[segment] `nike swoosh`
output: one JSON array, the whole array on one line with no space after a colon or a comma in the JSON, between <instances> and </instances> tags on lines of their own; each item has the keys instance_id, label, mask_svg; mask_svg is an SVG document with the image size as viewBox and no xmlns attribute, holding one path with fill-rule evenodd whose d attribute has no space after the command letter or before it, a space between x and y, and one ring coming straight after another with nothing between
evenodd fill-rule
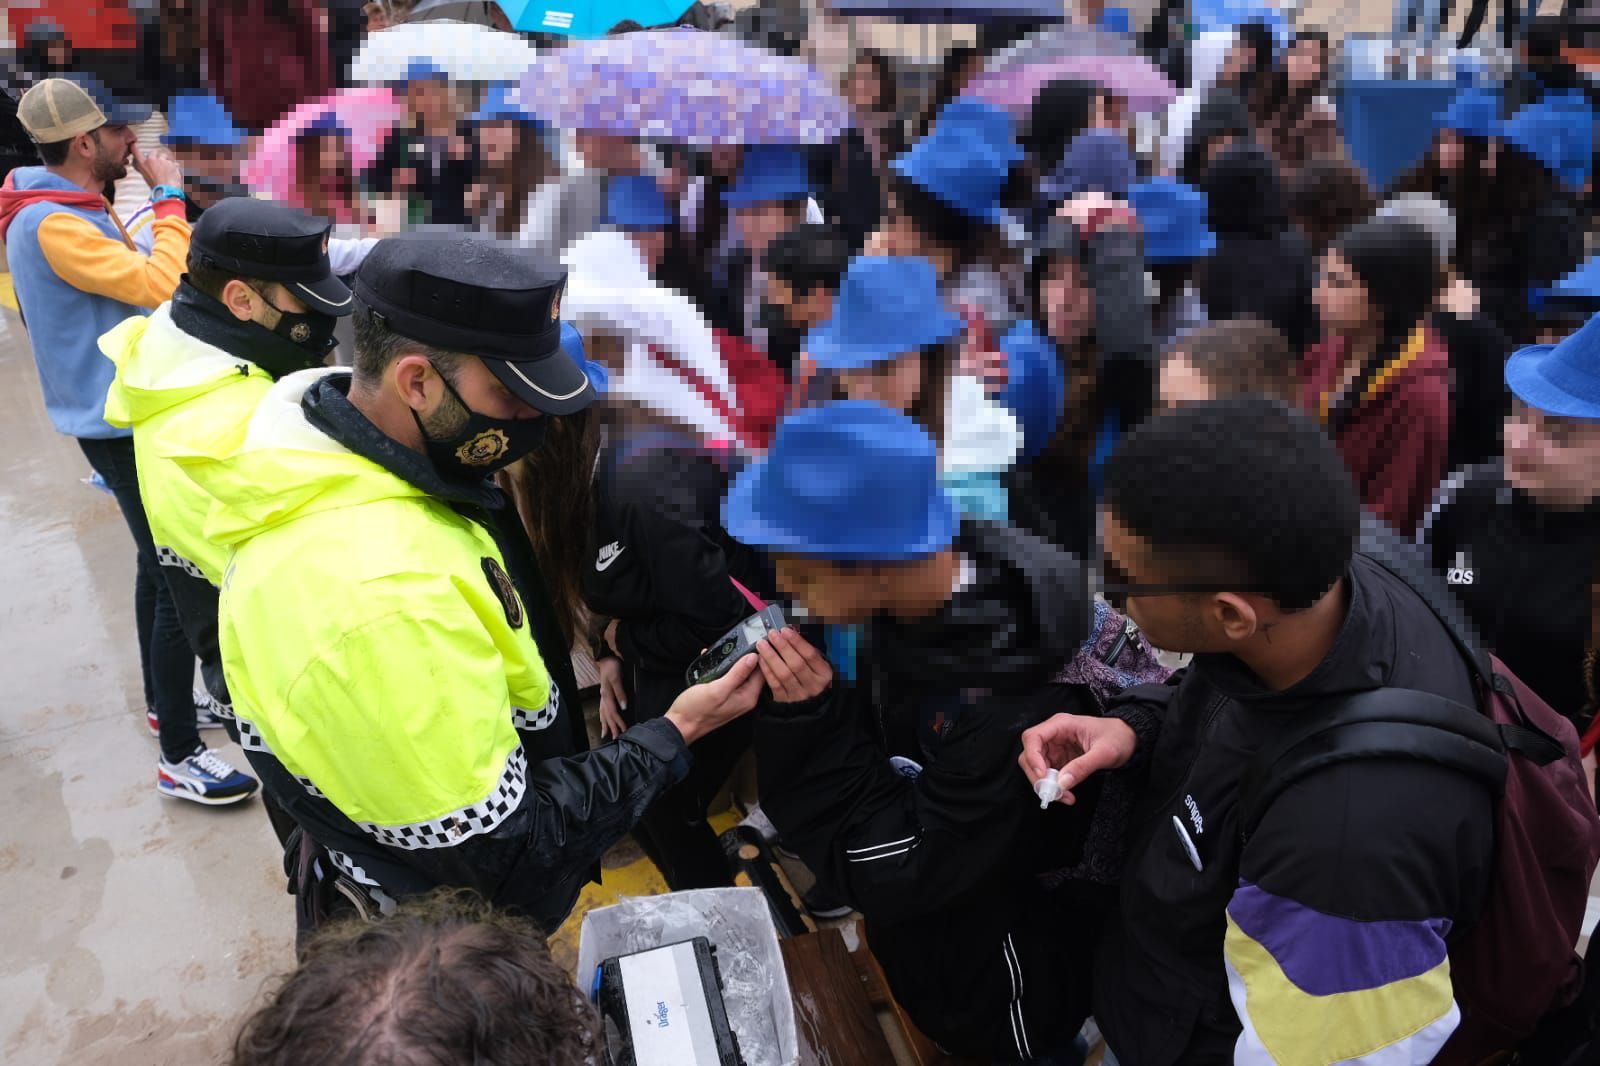
<instances>
[{"instance_id":1,"label":"nike swoosh","mask_svg":"<svg viewBox=\"0 0 1600 1066\"><path fill-rule=\"evenodd\" d=\"M596 571L602 572L608 569L620 556L625 547L604 560L597 560L596 565Z\"/></svg>"}]
</instances>

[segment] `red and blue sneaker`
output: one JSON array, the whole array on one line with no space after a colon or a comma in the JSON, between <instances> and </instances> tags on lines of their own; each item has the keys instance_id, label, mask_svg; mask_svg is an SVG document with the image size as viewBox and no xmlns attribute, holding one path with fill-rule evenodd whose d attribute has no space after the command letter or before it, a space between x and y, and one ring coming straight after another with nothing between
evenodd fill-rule
<instances>
[{"instance_id":1,"label":"red and blue sneaker","mask_svg":"<svg viewBox=\"0 0 1600 1066\"><path fill-rule=\"evenodd\" d=\"M208 805L226 805L249 799L259 789L259 781L236 769L214 752L202 745L189 756L175 763L161 758L158 764L158 791L163 795Z\"/></svg>"}]
</instances>

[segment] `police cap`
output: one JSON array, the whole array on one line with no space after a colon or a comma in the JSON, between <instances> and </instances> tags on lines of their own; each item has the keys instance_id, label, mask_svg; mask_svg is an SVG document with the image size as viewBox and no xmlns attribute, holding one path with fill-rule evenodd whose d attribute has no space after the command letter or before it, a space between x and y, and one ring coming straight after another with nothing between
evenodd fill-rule
<instances>
[{"instance_id":1,"label":"police cap","mask_svg":"<svg viewBox=\"0 0 1600 1066\"><path fill-rule=\"evenodd\" d=\"M354 309L350 289L332 273L328 255L329 222L283 204L249 197L224 198L203 213L192 231L190 256L210 267L243 278L280 282L312 310L335 316L347 316Z\"/></svg>"},{"instance_id":2,"label":"police cap","mask_svg":"<svg viewBox=\"0 0 1600 1066\"><path fill-rule=\"evenodd\" d=\"M596 395L582 369L561 349L560 308L567 273L529 248L485 237L419 232L382 240L373 248L356 275L355 292L368 307L382 316L395 333L426 344L479 357L515 396L546 414L573 414L592 403Z\"/></svg>"}]
</instances>

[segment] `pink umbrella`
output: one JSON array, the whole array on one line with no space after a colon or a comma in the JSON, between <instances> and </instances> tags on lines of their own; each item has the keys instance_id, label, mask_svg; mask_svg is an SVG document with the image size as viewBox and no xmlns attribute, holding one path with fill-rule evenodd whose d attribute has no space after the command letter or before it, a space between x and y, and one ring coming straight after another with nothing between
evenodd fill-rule
<instances>
[{"instance_id":1,"label":"pink umbrella","mask_svg":"<svg viewBox=\"0 0 1600 1066\"><path fill-rule=\"evenodd\" d=\"M1071 55L1018 66L1008 70L982 75L967 89L968 94L1018 114L1025 113L1043 86L1057 80L1076 80L1101 85L1113 94L1125 98L1133 111L1155 112L1165 108L1177 97L1177 89L1162 72L1141 55Z\"/></svg>"},{"instance_id":2,"label":"pink umbrella","mask_svg":"<svg viewBox=\"0 0 1600 1066\"><path fill-rule=\"evenodd\" d=\"M244 183L276 200L300 202L293 187L295 174L296 138L314 124L321 126L332 124L348 135L351 167L358 174L378 157L392 130L405 118L405 104L387 87L375 86L342 90L300 105L265 132L256 150L244 165L241 172Z\"/></svg>"}]
</instances>

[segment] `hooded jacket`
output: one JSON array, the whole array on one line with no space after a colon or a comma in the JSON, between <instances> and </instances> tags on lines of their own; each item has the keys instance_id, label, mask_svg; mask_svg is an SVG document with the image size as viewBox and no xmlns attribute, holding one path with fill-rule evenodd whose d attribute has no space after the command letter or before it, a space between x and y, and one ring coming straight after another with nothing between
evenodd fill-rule
<instances>
[{"instance_id":1,"label":"hooded jacket","mask_svg":"<svg viewBox=\"0 0 1600 1066\"><path fill-rule=\"evenodd\" d=\"M1414 533L1445 474L1450 430L1450 389L1449 356L1431 327L1423 326L1419 345L1415 340L1392 358L1390 371L1378 373L1346 419L1332 433L1357 485L1363 504L1407 538ZM1302 367L1304 410L1321 418L1326 397L1338 388L1344 371L1345 345L1341 338L1328 338L1307 352Z\"/></svg>"},{"instance_id":2,"label":"hooded jacket","mask_svg":"<svg viewBox=\"0 0 1600 1066\"><path fill-rule=\"evenodd\" d=\"M0 233L39 374L47 410L57 431L75 437L99 439L127 436L127 430L113 427L102 416L114 368L100 354L97 339L131 315L142 315L171 297L185 268L190 232L182 201L167 201L156 208L154 251L146 258L127 241L104 200L42 167L26 167L11 171L0 191Z\"/></svg>"},{"instance_id":3,"label":"hooded jacket","mask_svg":"<svg viewBox=\"0 0 1600 1066\"><path fill-rule=\"evenodd\" d=\"M1450 769L1412 761L1359 760L1332 765L1286 789L1269 808L1246 844L1236 823L1239 783L1256 753L1346 693L1384 686L1421 689L1475 707L1474 686L1451 637L1417 593L1379 564L1357 554L1345 573L1349 594L1347 616L1329 654L1305 679L1282 693L1267 689L1232 656L1199 655L1165 685L1130 689L1108 709L1141 732L1140 747L1126 772L1149 772L1144 798L1135 817L1121 890L1121 914L1101 943L1095 971L1094 1014L1118 1059L1133 1066L1241 1066L1349 1062L1430 1062L1458 1022L1446 949L1454 931L1476 919L1487 890L1494 842L1494 799L1481 783Z\"/></svg>"},{"instance_id":4,"label":"hooded jacket","mask_svg":"<svg viewBox=\"0 0 1600 1066\"><path fill-rule=\"evenodd\" d=\"M117 372L105 399L107 422L133 431L140 492L158 552L169 552L214 585L220 585L228 552L205 537L203 531L213 500L175 461L176 456L195 454L226 455L241 444L249 418L273 382L270 375L254 363L205 342L174 324L171 302L148 317L131 317L100 338L99 346Z\"/></svg>"},{"instance_id":5,"label":"hooded jacket","mask_svg":"<svg viewBox=\"0 0 1600 1066\"><path fill-rule=\"evenodd\" d=\"M869 626L859 652L857 680L802 703L766 705L754 718L762 808L823 884L864 913L871 945L899 1002L923 1031L952 1053L1010 1060L1034 1058L1061 1046L1082 1023L1085 991L1077 965L1086 960L1096 917L1048 888L1048 874L1077 862L1087 828L1087 809L1056 806L1044 812L1016 766L1022 731L1055 713L1092 707L1084 688L1051 682L1088 634L1092 614L1080 567L1067 553L1007 526L966 521L955 544L965 559L963 581L940 612L914 623L881 618Z\"/></svg>"},{"instance_id":6,"label":"hooded jacket","mask_svg":"<svg viewBox=\"0 0 1600 1066\"><path fill-rule=\"evenodd\" d=\"M1198 291L1212 322L1249 315L1261 318L1278 328L1299 352L1315 339L1316 319L1312 296L1314 268L1310 250L1302 236L1290 228L1280 180L1271 157L1256 145L1241 145L1228 149L1207 169L1201 184L1207 199L1208 224L1217 237L1216 251L1198 267Z\"/></svg>"},{"instance_id":7,"label":"hooded jacket","mask_svg":"<svg viewBox=\"0 0 1600 1066\"><path fill-rule=\"evenodd\" d=\"M395 898L444 885L465 886L552 929L566 916L591 870L658 794L686 773L689 755L679 732L667 721L645 723L598 750L574 755L574 707L551 682L492 528L493 489L446 482L416 453L382 436L345 397L349 374L318 369L283 377L262 399L239 447L225 456L184 456L184 468L215 500L206 535L234 552L222 586L219 619L224 664L237 707L243 747L269 791L346 874Z\"/></svg>"}]
</instances>

